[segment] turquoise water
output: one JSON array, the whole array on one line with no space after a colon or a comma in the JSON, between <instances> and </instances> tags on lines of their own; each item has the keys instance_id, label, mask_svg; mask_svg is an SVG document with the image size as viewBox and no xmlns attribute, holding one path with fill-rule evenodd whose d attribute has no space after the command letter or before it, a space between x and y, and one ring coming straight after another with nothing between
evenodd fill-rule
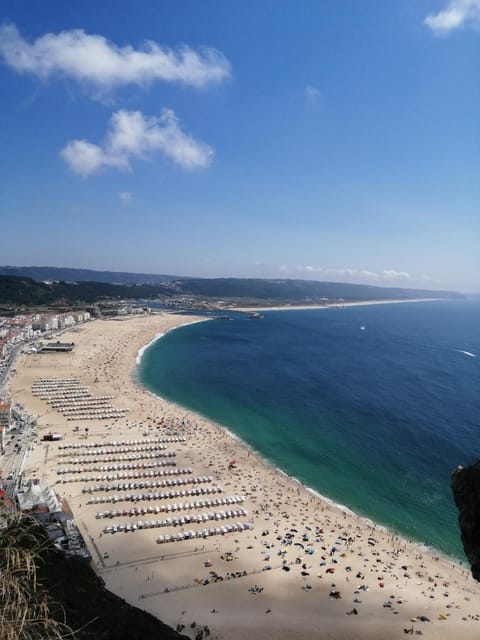
<instances>
[{"instance_id":1,"label":"turquoise water","mask_svg":"<svg viewBox=\"0 0 480 640\"><path fill-rule=\"evenodd\" d=\"M363 515L457 558L463 557L457 525L457 514L450 491L450 474L455 465L468 463L480 456L480 302L452 301L297 311L266 312L263 320L252 320L235 313L232 321L212 321L190 325L168 333L146 351L139 368L140 379L149 390L209 417L233 431L274 464L321 493Z\"/></svg>"}]
</instances>

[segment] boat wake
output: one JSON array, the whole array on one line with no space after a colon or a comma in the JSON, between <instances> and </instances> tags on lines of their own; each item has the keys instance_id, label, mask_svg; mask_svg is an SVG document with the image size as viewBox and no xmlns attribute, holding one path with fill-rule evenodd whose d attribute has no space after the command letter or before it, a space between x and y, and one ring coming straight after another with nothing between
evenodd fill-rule
<instances>
[{"instance_id":1,"label":"boat wake","mask_svg":"<svg viewBox=\"0 0 480 640\"><path fill-rule=\"evenodd\" d=\"M466 350L458 349L454 349L450 347L441 346L437 345L429 344L425 344L425 346L429 348L436 349L453 352L464 354L465 356L473 358L477 358L478 356L477 354L470 352Z\"/></svg>"},{"instance_id":2,"label":"boat wake","mask_svg":"<svg viewBox=\"0 0 480 640\"><path fill-rule=\"evenodd\" d=\"M456 351L465 355L469 357L476 358L477 358L477 355L468 351L458 349L454 351Z\"/></svg>"}]
</instances>

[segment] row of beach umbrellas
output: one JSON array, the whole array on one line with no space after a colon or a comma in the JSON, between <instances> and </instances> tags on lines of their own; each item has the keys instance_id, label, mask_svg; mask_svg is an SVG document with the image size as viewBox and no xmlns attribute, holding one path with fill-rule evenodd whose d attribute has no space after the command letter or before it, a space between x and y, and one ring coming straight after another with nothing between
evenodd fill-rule
<instances>
[{"instance_id":1,"label":"row of beach umbrellas","mask_svg":"<svg viewBox=\"0 0 480 640\"><path fill-rule=\"evenodd\" d=\"M84 451L63 451L57 455L60 457L66 457L74 455L90 456L99 455L110 455L127 453L132 452L139 452L162 451L167 449L167 445L163 444L152 445L132 446L96 449L91 449Z\"/></svg>"},{"instance_id":2,"label":"row of beach umbrellas","mask_svg":"<svg viewBox=\"0 0 480 640\"><path fill-rule=\"evenodd\" d=\"M94 485L82 488L82 493L89 493L133 490L177 486L181 486L193 484L203 484L212 482L213 480L212 476L191 476L187 478L169 478L161 481L151 480L142 480L134 482L102 485Z\"/></svg>"},{"instance_id":3,"label":"row of beach umbrellas","mask_svg":"<svg viewBox=\"0 0 480 640\"><path fill-rule=\"evenodd\" d=\"M95 396L91 394L87 386L75 379L43 379L35 380L32 386L32 392L46 402L55 409L60 411L68 420L73 418L81 420L106 419L123 417L128 409L116 408L108 402L114 396Z\"/></svg>"},{"instance_id":4,"label":"row of beach umbrellas","mask_svg":"<svg viewBox=\"0 0 480 640\"><path fill-rule=\"evenodd\" d=\"M137 522L130 525L130 529L128 529L128 524L121 523L107 526L103 529L103 533L116 533L116 531L129 530L135 531L139 528L161 528L159 527L181 526L192 523L205 523L211 521L215 521L244 516L249 514L244 508L234 509L234 510L214 512L207 512L196 514L186 515L180 518L167 518L160 520L154 520L149 522L147 527L144 525L148 524L141 521ZM139 522L143 525L139 527ZM121 529L123 525L126 529Z\"/></svg>"},{"instance_id":5,"label":"row of beach umbrellas","mask_svg":"<svg viewBox=\"0 0 480 640\"><path fill-rule=\"evenodd\" d=\"M88 389L80 390L78 389L70 391L62 391L60 392L57 390L48 391L36 390L32 386L32 391L34 391L34 394L41 398L45 400L50 398L55 397L66 400L78 398L79 399L86 398L90 398L92 395ZM114 396L97 396L98 399L110 399Z\"/></svg>"},{"instance_id":6,"label":"row of beach umbrellas","mask_svg":"<svg viewBox=\"0 0 480 640\"><path fill-rule=\"evenodd\" d=\"M57 400L48 403L54 408L62 408L66 410L79 410L87 408L91 408L107 406L111 406L107 399L101 399L97 398L86 399L82 400Z\"/></svg>"},{"instance_id":7,"label":"row of beach umbrellas","mask_svg":"<svg viewBox=\"0 0 480 640\"><path fill-rule=\"evenodd\" d=\"M86 387L85 390L64 392L53 391L49 392L38 392L34 394L44 400L63 401L67 402L74 401L82 402L83 400L94 399L100 401L105 401L115 398L111 395L93 396L89 390Z\"/></svg>"},{"instance_id":8,"label":"row of beach umbrellas","mask_svg":"<svg viewBox=\"0 0 480 640\"><path fill-rule=\"evenodd\" d=\"M80 414L76 416L67 416L66 419L67 421L94 420L108 420L116 418L124 418L126 410L117 411L113 410L109 410L108 412L104 413L99 412L99 413Z\"/></svg>"},{"instance_id":9,"label":"row of beach umbrellas","mask_svg":"<svg viewBox=\"0 0 480 640\"><path fill-rule=\"evenodd\" d=\"M69 464L94 464L104 462L131 461L136 461L160 458L172 458L177 456L175 451L163 452L158 452L135 454L136 453L121 455L101 456L93 458L71 458L62 462Z\"/></svg>"},{"instance_id":10,"label":"row of beach umbrellas","mask_svg":"<svg viewBox=\"0 0 480 640\"><path fill-rule=\"evenodd\" d=\"M73 383L68 383L36 384L35 381L32 385L32 391L36 396L41 394L46 396L57 395L72 395L86 393L90 393L88 386L77 380L77 384Z\"/></svg>"},{"instance_id":11,"label":"row of beach umbrellas","mask_svg":"<svg viewBox=\"0 0 480 640\"><path fill-rule=\"evenodd\" d=\"M168 513L202 508L215 507L236 504L244 501L244 496L231 496L224 498L218 498L181 503L177 503L161 505L150 505L146 507L100 511L95 514L97 519L118 517L125 516L130 516L132 517L149 513Z\"/></svg>"},{"instance_id":12,"label":"row of beach umbrellas","mask_svg":"<svg viewBox=\"0 0 480 640\"><path fill-rule=\"evenodd\" d=\"M198 487L191 489L176 491L142 493L107 496L96 496L88 500L86 504L99 504L123 502L130 502L147 501L163 499L172 499L180 497L207 495L224 492L222 488L214 486L215 487Z\"/></svg>"},{"instance_id":13,"label":"row of beach umbrellas","mask_svg":"<svg viewBox=\"0 0 480 640\"><path fill-rule=\"evenodd\" d=\"M98 467L86 468L62 468L57 470L57 475L72 474L86 472L103 472L142 469L149 469L157 467L170 466L175 466L176 462L173 460L161 460L161 461L134 463L129 463L110 465L103 465Z\"/></svg>"},{"instance_id":14,"label":"row of beach umbrellas","mask_svg":"<svg viewBox=\"0 0 480 640\"><path fill-rule=\"evenodd\" d=\"M85 385L77 378L61 378L53 377L45 378L36 378L33 382L31 386L41 388L72 388Z\"/></svg>"},{"instance_id":15,"label":"row of beach umbrellas","mask_svg":"<svg viewBox=\"0 0 480 640\"><path fill-rule=\"evenodd\" d=\"M139 445L148 444L185 442L186 438L182 436L172 436L168 437L149 438L130 440L117 440L102 442L90 441L82 443L59 444L59 449L95 448L102 447Z\"/></svg>"},{"instance_id":16,"label":"row of beach umbrellas","mask_svg":"<svg viewBox=\"0 0 480 640\"><path fill-rule=\"evenodd\" d=\"M205 539L212 536L223 535L232 532L240 532L251 529L253 527L248 523L235 522L237 523L227 524L221 527L211 528L200 530L191 530L177 533L172 535L159 535L156 541L158 544L183 541L183 540L196 539Z\"/></svg>"},{"instance_id":17,"label":"row of beach umbrellas","mask_svg":"<svg viewBox=\"0 0 480 640\"><path fill-rule=\"evenodd\" d=\"M105 481L110 482L114 480L122 480L146 478L151 478L160 476L189 474L193 472L191 468L177 468L169 470L163 470L155 469L155 470L139 472L140 471L121 473L117 473L92 476L78 476L62 479L63 483L72 482L100 482Z\"/></svg>"},{"instance_id":18,"label":"row of beach umbrellas","mask_svg":"<svg viewBox=\"0 0 480 640\"><path fill-rule=\"evenodd\" d=\"M60 411L68 420L81 419L108 419L122 417L130 410L126 408L115 408L111 405L100 409L80 409L76 410L70 409L60 409Z\"/></svg>"}]
</instances>

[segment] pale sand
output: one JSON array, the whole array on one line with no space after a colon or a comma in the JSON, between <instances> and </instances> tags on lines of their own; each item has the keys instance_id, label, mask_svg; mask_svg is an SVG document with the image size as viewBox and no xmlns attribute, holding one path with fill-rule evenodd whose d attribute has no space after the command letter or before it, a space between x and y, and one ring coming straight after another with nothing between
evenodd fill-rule
<instances>
[{"instance_id":1,"label":"pale sand","mask_svg":"<svg viewBox=\"0 0 480 640\"><path fill-rule=\"evenodd\" d=\"M428 302L443 300L441 298L418 298L414 299L396 299L374 300L350 302L331 302L321 305L308 305L294 304L271 306L249 307L231 307L227 309L234 311L248 312L263 311L275 311L300 310L340 308L377 305Z\"/></svg>"},{"instance_id":2,"label":"pale sand","mask_svg":"<svg viewBox=\"0 0 480 640\"><path fill-rule=\"evenodd\" d=\"M148 436L164 433L168 428L155 423L163 418L177 421L188 442L175 446L178 467L193 466L194 475L212 475L225 492L221 495L245 494L249 516L237 519L254 523L254 530L197 540L158 545L155 541L159 534L174 533L179 529L151 529L100 535L104 526L113 523L160 517L96 519L95 513L107 509L138 506L142 503L87 505L89 494L82 494L83 482L63 483L56 467L65 465L65 458L58 458L58 443L41 443L33 450L27 473L51 484L68 502L91 550L94 567L112 591L175 627L179 622L186 625L185 633L196 636L190 625L209 626L212 638L299 638L357 638L380 639L405 637L404 629L421 630L425 638L475 639L480 632L480 590L467 570L405 541L312 495L295 481L278 472L215 424L153 395L136 385L133 373L137 351L159 333L195 319L163 314L122 320L94 321L63 336L76 344L73 354L21 355L11 384L14 400L22 402L39 417L39 434L52 429L65 435L62 444L81 441L85 425L89 428L89 441L142 438L146 425L153 425ZM76 377L89 385L96 394L115 393L114 406L131 408L128 417L111 422L69 422L30 392L31 382L38 377ZM296 528L294 542L301 542L305 532L316 552L310 557L298 546L286 546L276 537ZM199 586L194 580L207 578L212 570L225 578L227 573L247 571L249 575ZM281 569L280 549L287 549L286 559L292 563L289 573ZM334 582L342 598L336 600L328 597ZM190 530L218 525L212 522L204 525L186 525ZM229 562L220 558L227 551L233 552L234 560ZM256 584L264 590L255 595L248 590ZM235 470L228 470L228 462L234 457L237 463ZM410 621L424 614L431 622ZM372 534L378 542L373 547L367 543ZM315 528L322 528L324 532L315 539ZM310 575L301 577L303 563ZM336 570L333 575L325 572L330 566ZM261 571L268 562L274 569ZM212 567L204 567L205 560L211 560ZM71 431L78 423L81 432ZM339 549L330 555L332 545ZM358 613L347 615L355 607ZM441 612L447 620L438 619Z\"/></svg>"}]
</instances>

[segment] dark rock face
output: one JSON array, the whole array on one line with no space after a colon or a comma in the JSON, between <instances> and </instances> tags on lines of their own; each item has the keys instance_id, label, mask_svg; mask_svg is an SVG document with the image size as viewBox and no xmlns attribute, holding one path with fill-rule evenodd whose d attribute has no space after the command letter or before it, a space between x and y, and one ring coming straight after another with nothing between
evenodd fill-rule
<instances>
[{"instance_id":1,"label":"dark rock face","mask_svg":"<svg viewBox=\"0 0 480 640\"><path fill-rule=\"evenodd\" d=\"M470 563L472 574L475 580L480 581L480 461L468 467L459 467L452 473L451 484L452 490L456 505L459 511L459 523L464 551Z\"/></svg>"}]
</instances>

